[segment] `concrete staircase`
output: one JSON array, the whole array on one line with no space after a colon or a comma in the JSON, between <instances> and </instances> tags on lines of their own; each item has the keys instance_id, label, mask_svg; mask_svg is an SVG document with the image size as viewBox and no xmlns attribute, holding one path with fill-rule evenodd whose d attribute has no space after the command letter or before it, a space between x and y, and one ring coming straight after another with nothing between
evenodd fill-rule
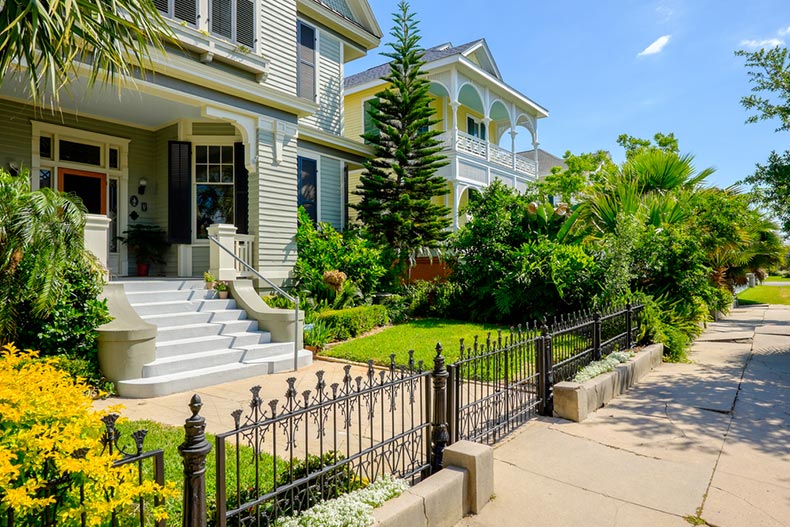
<instances>
[{"instance_id":1,"label":"concrete staircase","mask_svg":"<svg viewBox=\"0 0 790 527\"><path fill-rule=\"evenodd\" d=\"M118 390L123 396L140 398L160 396L245 378L291 370L294 366L294 342L273 343L269 332L259 329L257 321L248 319L245 311L237 308L234 299L217 299L215 292L206 290L203 281L176 279L146 280L130 280L122 282L129 302L142 319L157 326L156 359L143 366L141 378L117 382ZM298 350L298 367L307 366L313 361L311 351Z\"/></svg>"}]
</instances>

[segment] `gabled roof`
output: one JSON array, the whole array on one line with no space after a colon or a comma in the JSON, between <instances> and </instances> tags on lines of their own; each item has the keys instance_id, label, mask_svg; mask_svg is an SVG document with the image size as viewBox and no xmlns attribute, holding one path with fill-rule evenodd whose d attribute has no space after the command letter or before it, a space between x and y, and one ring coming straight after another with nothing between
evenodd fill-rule
<instances>
[{"instance_id":1,"label":"gabled roof","mask_svg":"<svg viewBox=\"0 0 790 527\"><path fill-rule=\"evenodd\" d=\"M382 35L381 29L367 0L296 0L298 13L307 16L333 30L345 38L344 58L346 62L365 55L370 50L378 46Z\"/></svg>"},{"instance_id":2,"label":"gabled roof","mask_svg":"<svg viewBox=\"0 0 790 527\"><path fill-rule=\"evenodd\" d=\"M454 46L448 42L426 49L423 59L427 64L455 55L461 55L467 57L474 57L477 64L489 73L502 80L497 66L484 39L479 39L459 46ZM388 74L390 70L390 63L385 63L345 78L344 85L346 89L380 79Z\"/></svg>"},{"instance_id":3,"label":"gabled roof","mask_svg":"<svg viewBox=\"0 0 790 527\"><path fill-rule=\"evenodd\" d=\"M351 21L359 22L354 16L346 0L316 0L321 4Z\"/></svg>"},{"instance_id":4,"label":"gabled roof","mask_svg":"<svg viewBox=\"0 0 790 527\"><path fill-rule=\"evenodd\" d=\"M542 149L538 148L538 177L542 178L550 174L553 167L558 166L562 167L564 170L568 168L563 159L552 154ZM534 159L534 149L530 149L530 150L519 152L518 155L530 159Z\"/></svg>"}]
</instances>

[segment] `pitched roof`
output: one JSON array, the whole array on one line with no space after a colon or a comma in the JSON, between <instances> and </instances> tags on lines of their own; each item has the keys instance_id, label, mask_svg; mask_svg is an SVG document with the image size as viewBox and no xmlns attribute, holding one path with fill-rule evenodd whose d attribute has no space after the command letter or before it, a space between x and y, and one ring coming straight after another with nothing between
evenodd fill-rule
<instances>
[{"instance_id":1,"label":"pitched roof","mask_svg":"<svg viewBox=\"0 0 790 527\"><path fill-rule=\"evenodd\" d=\"M345 18L352 21L357 22L353 14L346 1L347 0L315 0L319 3L331 10L339 14Z\"/></svg>"},{"instance_id":2,"label":"pitched roof","mask_svg":"<svg viewBox=\"0 0 790 527\"><path fill-rule=\"evenodd\" d=\"M454 46L450 43L441 44L425 50L423 60L427 63L433 62L449 56L458 55L462 54L485 39L479 39L459 46ZM369 82L377 80L387 75L390 70L390 63L388 62L347 77L344 80L344 87L347 89Z\"/></svg>"},{"instance_id":3,"label":"pitched roof","mask_svg":"<svg viewBox=\"0 0 790 527\"><path fill-rule=\"evenodd\" d=\"M552 154L542 149L538 148L538 177L542 178L550 174L553 167L558 166L562 167L564 170L568 168L563 159ZM534 159L534 149L524 151L517 154L530 159Z\"/></svg>"}]
</instances>

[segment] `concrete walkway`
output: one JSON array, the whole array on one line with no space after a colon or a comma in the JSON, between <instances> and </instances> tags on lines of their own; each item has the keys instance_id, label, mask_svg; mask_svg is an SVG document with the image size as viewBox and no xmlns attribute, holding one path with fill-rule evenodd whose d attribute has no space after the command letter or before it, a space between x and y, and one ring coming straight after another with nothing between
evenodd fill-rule
<instances>
[{"instance_id":1,"label":"concrete walkway","mask_svg":"<svg viewBox=\"0 0 790 527\"><path fill-rule=\"evenodd\" d=\"M533 421L495 449L495 499L478 515L465 518L457 525L467 527L550 526L688 526L699 517L712 526L790 526L790 306L754 306L739 308L723 321L711 324L694 346L688 364L664 364L649 374L641 383L580 424L551 418Z\"/></svg>"}]
</instances>

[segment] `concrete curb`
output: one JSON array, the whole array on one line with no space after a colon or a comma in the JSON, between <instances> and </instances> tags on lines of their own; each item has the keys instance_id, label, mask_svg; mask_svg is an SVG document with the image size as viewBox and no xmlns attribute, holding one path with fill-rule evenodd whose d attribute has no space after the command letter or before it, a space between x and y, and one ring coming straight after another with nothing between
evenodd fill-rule
<instances>
[{"instance_id":1,"label":"concrete curb","mask_svg":"<svg viewBox=\"0 0 790 527\"><path fill-rule=\"evenodd\" d=\"M651 344L638 352L635 357L625 363L618 366L612 371L598 376L584 383L567 382L561 382L554 385L554 412L555 416L577 422L584 421L589 415L606 404L615 397L626 391L635 384L646 374L655 367L661 364L663 352L663 344Z\"/></svg>"},{"instance_id":2,"label":"concrete curb","mask_svg":"<svg viewBox=\"0 0 790 527\"><path fill-rule=\"evenodd\" d=\"M493 448L468 441L460 441L444 449L445 468L407 490L398 497L387 502L381 507L374 510L375 527L452 527L470 512L477 514L493 495Z\"/></svg>"}]
</instances>

